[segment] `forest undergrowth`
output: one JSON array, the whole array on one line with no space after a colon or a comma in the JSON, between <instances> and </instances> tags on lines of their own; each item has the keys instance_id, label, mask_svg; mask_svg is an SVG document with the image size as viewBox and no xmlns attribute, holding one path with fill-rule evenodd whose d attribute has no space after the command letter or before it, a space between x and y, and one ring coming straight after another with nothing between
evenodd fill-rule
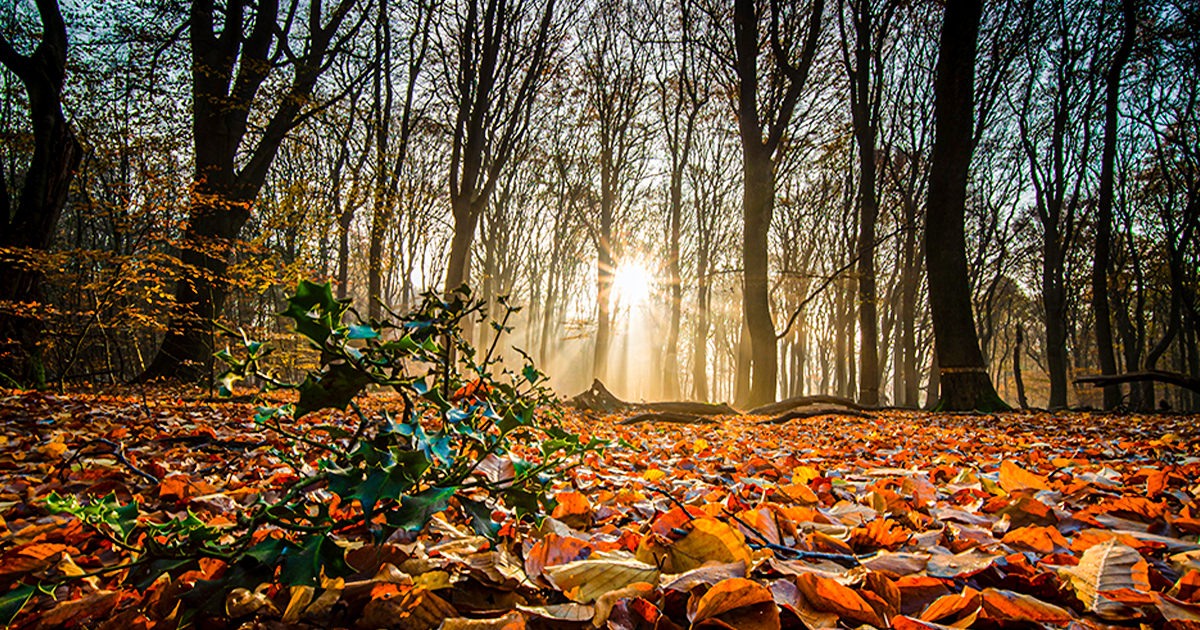
<instances>
[{"instance_id":1,"label":"forest undergrowth","mask_svg":"<svg viewBox=\"0 0 1200 630\"><path fill-rule=\"evenodd\" d=\"M303 544L305 533L265 521L253 536L281 553L251 571L246 557L203 557L145 564L148 538L177 545L189 535L218 540L242 526L256 505L283 502L298 478L314 474L327 445L349 440L361 420L357 413L326 409L307 414L288 428L312 444L283 435L261 420L261 406L210 399L203 391L137 388L116 392L5 392L0 404L0 610L13 628L407 628L611 628L625 630L692 628L1006 628L1200 627L1200 435L1195 416L1025 412L966 414L883 411L866 418L832 413L771 426L752 416L727 416L710 425L619 424L626 417L544 405L536 413L586 442L602 439L608 448L585 451L574 464L543 478L545 498L520 510L513 499L488 500L486 512L471 508L481 488L463 484L418 527L387 528L388 513L411 507L380 495L381 513L329 532L335 546ZM544 456L532 440L480 463L476 472L502 488ZM334 520L363 509L364 489L341 495L330 483L300 485L313 516L322 509ZM404 403L399 395L363 395L360 410L370 418ZM113 534L142 532L140 541ZM85 509L122 511L119 517Z\"/></svg>"}]
</instances>

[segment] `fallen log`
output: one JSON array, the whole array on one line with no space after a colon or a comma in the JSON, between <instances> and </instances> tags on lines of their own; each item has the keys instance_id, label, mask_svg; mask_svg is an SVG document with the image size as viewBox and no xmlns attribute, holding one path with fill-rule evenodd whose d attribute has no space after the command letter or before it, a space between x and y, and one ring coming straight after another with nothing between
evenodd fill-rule
<instances>
[{"instance_id":1,"label":"fallen log","mask_svg":"<svg viewBox=\"0 0 1200 630\"><path fill-rule=\"evenodd\" d=\"M758 407L746 412L746 415L765 415L772 416L801 407L820 404L833 405L859 411L865 411L869 409L847 398L828 395L809 395L790 398Z\"/></svg>"},{"instance_id":2,"label":"fallen log","mask_svg":"<svg viewBox=\"0 0 1200 630\"><path fill-rule=\"evenodd\" d=\"M1095 375L1077 378L1074 382L1082 384L1091 384L1095 387L1102 387L1133 382L1156 381L1175 385L1196 392L1200 392L1200 379L1186 374L1159 370L1144 370L1116 375Z\"/></svg>"},{"instance_id":3,"label":"fallen log","mask_svg":"<svg viewBox=\"0 0 1200 630\"><path fill-rule=\"evenodd\" d=\"M792 420L812 418L820 416L831 415L844 416L868 419L875 419L873 415L865 412L852 409L821 409L817 410L794 410L763 420L757 422L756 424L763 425L775 425L784 424Z\"/></svg>"},{"instance_id":4,"label":"fallen log","mask_svg":"<svg viewBox=\"0 0 1200 630\"><path fill-rule=\"evenodd\" d=\"M593 383L589 389L571 398L569 404L581 410L611 413L629 408L630 404L618 398L609 391L600 380L594 379Z\"/></svg>"},{"instance_id":5,"label":"fallen log","mask_svg":"<svg viewBox=\"0 0 1200 630\"><path fill-rule=\"evenodd\" d=\"M676 401L645 403L634 403L623 401L610 392L602 382L596 379L589 389L571 398L568 403L581 410L608 413L631 409L642 409L654 412L685 414L702 416L741 415L739 411L726 404L718 404L688 401Z\"/></svg>"},{"instance_id":6,"label":"fallen log","mask_svg":"<svg viewBox=\"0 0 1200 630\"><path fill-rule=\"evenodd\" d=\"M723 403L718 404L687 401L673 401L669 402L660 402L637 404L636 407L658 412L669 412L682 413L703 416L736 415L741 415L741 412Z\"/></svg>"},{"instance_id":7,"label":"fallen log","mask_svg":"<svg viewBox=\"0 0 1200 630\"><path fill-rule=\"evenodd\" d=\"M718 421L708 417L680 413L664 412L659 412L655 413L641 413L622 420L617 424L624 425L631 425L649 422L663 422L677 424L717 424Z\"/></svg>"}]
</instances>

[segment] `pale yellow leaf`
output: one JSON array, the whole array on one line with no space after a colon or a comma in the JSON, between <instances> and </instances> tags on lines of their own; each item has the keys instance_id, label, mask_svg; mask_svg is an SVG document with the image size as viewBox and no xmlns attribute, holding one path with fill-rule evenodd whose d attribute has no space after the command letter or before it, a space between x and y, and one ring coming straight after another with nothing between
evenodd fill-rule
<instances>
[{"instance_id":1,"label":"pale yellow leaf","mask_svg":"<svg viewBox=\"0 0 1200 630\"><path fill-rule=\"evenodd\" d=\"M1136 611L1125 605L1105 598L1101 593L1125 588L1148 593L1150 589L1147 563L1136 550L1120 543L1115 537L1086 550L1078 565L1060 569L1059 574L1066 578L1078 598L1087 609L1106 619L1128 619L1136 615Z\"/></svg>"},{"instance_id":2,"label":"pale yellow leaf","mask_svg":"<svg viewBox=\"0 0 1200 630\"><path fill-rule=\"evenodd\" d=\"M659 576L658 567L638 561L627 553L595 553L587 559L544 568L543 573L552 583L572 600L581 603L589 603L608 592L617 590L636 582L656 583Z\"/></svg>"}]
</instances>

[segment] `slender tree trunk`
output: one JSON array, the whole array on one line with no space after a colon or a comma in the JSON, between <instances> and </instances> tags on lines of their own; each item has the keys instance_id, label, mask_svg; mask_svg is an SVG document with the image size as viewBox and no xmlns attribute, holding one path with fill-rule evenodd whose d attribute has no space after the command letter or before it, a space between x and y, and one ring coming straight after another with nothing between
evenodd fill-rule
<instances>
[{"instance_id":1,"label":"slender tree trunk","mask_svg":"<svg viewBox=\"0 0 1200 630\"><path fill-rule=\"evenodd\" d=\"M1026 410L1029 406L1026 396L1021 367L1021 355L1024 339L1023 326L1018 324L1016 331L1016 339L1013 351L1013 373L1017 394L1019 407Z\"/></svg>"},{"instance_id":2,"label":"slender tree trunk","mask_svg":"<svg viewBox=\"0 0 1200 630\"><path fill-rule=\"evenodd\" d=\"M707 372L708 362L709 310L708 242L706 236L700 235L701 242L697 258L697 291L696 306L697 314L693 342L693 355L692 374L693 398L703 402L709 400L709 394ZM707 229L701 225L700 230Z\"/></svg>"},{"instance_id":3,"label":"slender tree trunk","mask_svg":"<svg viewBox=\"0 0 1200 630\"><path fill-rule=\"evenodd\" d=\"M679 399L679 370L678 351L682 304L682 280L680 266L680 240L682 209L682 169L673 169L671 174L669 232L669 262L671 302L669 326L664 361L663 397L669 400Z\"/></svg>"},{"instance_id":4,"label":"slender tree trunk","mask_svg":"<svg viewBox=\"0 0 1200 630\"><path fill-rule=\"evenodd\" d=\"M604 381L608 379L609 352L612 316L611 311L612 289L615 272L614 265L612 232L615 197L614 164L610 141L603 138L600 163L601 184L599 239L597 243L597 302L598 306L597 329L593 359L593 378ZM601 133L605 134L612 130L602 126Z\"/></svg>"},{"instance_id":5,"label":"slender tree trunk","mask_svg":"<svg viewBox=\"0 0 1200 630\"><path fill-rule=\"evenodd\" d=\"M1110 245L1112 238L1112 210L1114 191L1114 176L1117 140L1121 74L1130 56L1136 31L1136 0L1122 0L1122 42L1106 75L1105 121L1105 133L1102 152L1099 197L1097 206L1095 254L1092 272L1092 304L1096 322L1095 331L1101 374L1114 375L1117 371L1109 304L1108 275L1110 264ZM1120 404L1120 386L1110 385L1103 388L1103 404L1105 409L1114 409Z\"/></svg>"},{"instance_id":6,"label":"slender tree trunk","mask_svg":"<svg viewBox=\"0 0 1200 630\"><path fill-rule=\"evenodd\" d=\"M1043 244L1042 287L1042 302L1045 315L1047 368L1049 373L1051 392L1048 405L1050 409L1064 408L1068 405L1067 392L1067 353L1066 298L1064 284L1064 256L1057 232L1047 226Z\"/></svg>"},{"instance_id":7,"label":"slender tree trunk","mask_svg":"<svg viewBox=\"0 0 1200 630\"><path fill-rule=\"evenodd\" d=\"M940 41L935 83L935 138L932 155L926 228L926 265L942 391L937 408L947 410L990 410L1007 408L995 391L985 368L974 326L967 269L964 219L969 169L973 151L975 58L977 37L982 13L982 0L961 0L947 4Z\"/></svg>"}]
</instances>

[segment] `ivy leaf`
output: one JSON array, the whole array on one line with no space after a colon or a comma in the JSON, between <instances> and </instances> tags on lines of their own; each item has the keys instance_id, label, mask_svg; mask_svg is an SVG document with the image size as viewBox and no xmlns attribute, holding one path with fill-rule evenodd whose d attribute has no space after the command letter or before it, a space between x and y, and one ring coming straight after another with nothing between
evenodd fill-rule
<instances>
[{"instance_id":1,"label":"ivy leaf","mask_svg":"<svg viewBox=\"0 0 1200 630\"><path fill-rule=\"evenodd\" d=\"M309 374L299 388L299 399L295 407L294 418L299 419L310 412L328 408L346 409L349 404L371 381L370 377L348 364L341 363L331 365L323 372L317 375Z\"/></svg>"}]
</instances>

